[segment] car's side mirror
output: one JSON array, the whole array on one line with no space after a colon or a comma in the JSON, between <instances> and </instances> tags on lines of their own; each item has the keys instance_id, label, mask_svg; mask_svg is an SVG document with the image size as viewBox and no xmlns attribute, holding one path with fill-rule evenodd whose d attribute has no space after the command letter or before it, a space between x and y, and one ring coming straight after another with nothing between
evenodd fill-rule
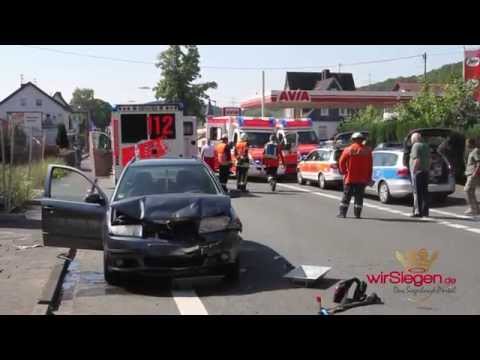
<instances>
[{"instance_id":1,"label":"car's side mirror","mask_svg":"<svg viewBox=\"0 0 480 360\"><path fill-rule=\"evenodd\" d=\"M101 195L97 193L92 193L94 194L90 194L85 197L85 202L88 203L94 203L103 206L106 204L105 200Z\"/></svg>"}]
</instances>

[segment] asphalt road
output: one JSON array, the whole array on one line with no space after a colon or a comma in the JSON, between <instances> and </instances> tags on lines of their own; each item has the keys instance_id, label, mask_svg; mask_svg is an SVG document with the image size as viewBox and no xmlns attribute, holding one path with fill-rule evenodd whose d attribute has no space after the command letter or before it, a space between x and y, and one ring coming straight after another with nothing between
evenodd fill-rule
<instances>
[{"instance_id":1,"label":"asphalt road","mask_svg":"<svg viewBox=\"0 0 480 360\"><path fill-rule=\"evenodd\" d=\"M323 297L325 306L331 307L335 286L340 280L355 277L366 280L366 275L403 270L403 265L395 258L395 252L423 248L438 251L438 258L431 264L430 272L457 279L455 285L441 285L442 291L414 295L406 292L407 285L379 284L368 284L367 293L376 292L385 303L351 309L342 314L480 314L480 274L475 270L480 252L480 223L462 217L465 206L462 193L453 194L445 204L434 204L430 220L409 219L411 209L406 201L384 206L375 198L366 198L363 219L352 218L351 209L346 219L335 218L341 193L337 190L321 190L315 186L301 186L291 182L279 184L277 192L272 193L265 182L249 183L250 194L233 200L234 206L244 224L241 279L238 285L228 286L217 278L190 279L168 282L142 283L126 289L105 285L102 272L102 253L93 251L79 251L64 285L64 294L58 314L231 314L314 315L318 313L317 294ZM292 268L300 265L331 266L332 270L324 278L310 287L292 283L282 277Z\"/></svg>"}]
</instances>

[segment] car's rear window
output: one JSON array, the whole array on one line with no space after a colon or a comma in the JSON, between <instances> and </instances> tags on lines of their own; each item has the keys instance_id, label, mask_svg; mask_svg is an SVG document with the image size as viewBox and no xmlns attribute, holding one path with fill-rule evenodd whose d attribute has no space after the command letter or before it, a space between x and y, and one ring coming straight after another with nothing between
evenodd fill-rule
<instances>
[{"instance_id":1,"label":"car's rear window","mask_svg":"<svg viewBox=\"0 0 480 360\"><path fill-rule=\"evenodd\" d=\"M203 165L190 165L186 166L178 165L153 165L151 166L133 166L127 169L126 172L118 186L118 190L114 200L115 201L137 196L154 195L191 192L194 193L217 194L218 192L213 180Z\"/></svg>"}]
</instances>

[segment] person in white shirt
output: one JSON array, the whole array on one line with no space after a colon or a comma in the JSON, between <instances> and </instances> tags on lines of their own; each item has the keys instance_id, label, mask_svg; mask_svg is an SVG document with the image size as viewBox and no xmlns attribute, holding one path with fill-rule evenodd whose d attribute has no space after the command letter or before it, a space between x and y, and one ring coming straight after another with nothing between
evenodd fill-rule
<instances>
[{"instance_id":1,"label":"person in white shirt","mask_svg":"<svg viewBox=\"0 0 480 360\"><path fill-rule=\"evenodd\" d=\"M207 163L212 170L213 171L214 171L215 161L214 147L212 144L211 140L207 140L207 142L202 148L200 154L201 159Z\"/></svg>"}]
</instances>

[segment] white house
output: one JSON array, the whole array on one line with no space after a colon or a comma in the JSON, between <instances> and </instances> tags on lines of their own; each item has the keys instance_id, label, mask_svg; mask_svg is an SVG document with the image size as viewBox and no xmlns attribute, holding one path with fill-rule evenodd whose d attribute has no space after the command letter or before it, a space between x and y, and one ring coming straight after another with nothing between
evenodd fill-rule
<instances>
[{"instance_id":1,"label":"white house","mask_svg":"<svg viewBox=\"0 0 480 360\"><path fill-rule=\"evenodd\" d=\"M30 120L24 120L30 122L32 127L36 127L38 131L44 131L47 136L47 145L55 145L56 130L59 123L64 123L67 129L69 129L69 120L73 111L69 105L64 101L60 93L57 92L53 97L49 95L34 84L29 82L22 84L20 88L15 91L0 102L0 119L5 119L9 120L13 117L19 117Z\"/></svg>"}]
</instances>

